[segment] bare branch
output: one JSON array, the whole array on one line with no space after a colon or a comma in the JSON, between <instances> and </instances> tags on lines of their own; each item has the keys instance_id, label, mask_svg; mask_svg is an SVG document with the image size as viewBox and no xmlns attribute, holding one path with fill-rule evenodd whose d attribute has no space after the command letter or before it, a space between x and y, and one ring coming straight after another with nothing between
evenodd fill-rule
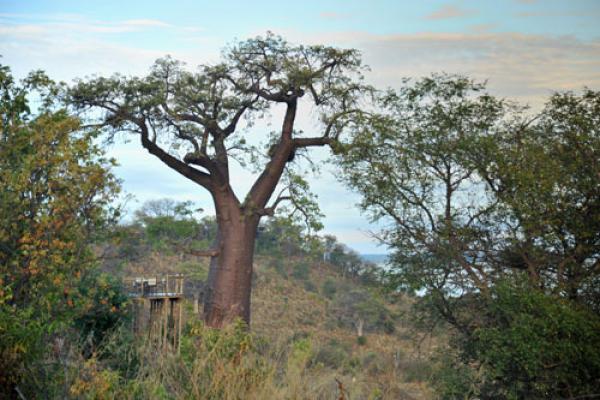
<instances>
[{"instance_id":1,"label":"bare branch","mask_svg":"<svg viewBox=\"0 0 600 400\"><path fill-rule=\"evenodd\" d=\"M208 174L191 167L184 162L176 158L169 154L149 139L148 133L148 129L143 120L133 119L140 129L141 139L142 146L168 166L187 178L197 183L212 192L212 182L211 175Z\"/></svg>"},{"instance_id":2,"label":"bare branch","mask_svg":"<svg viewBox=\"0 0 600 400\"><path fill-rule=\"evenodd\" d=\"M332 144L334 140L328 137L313 137L309 138L297 138L293 140L294 148L302 148L314 146L323 146Z\"/></svg>"}]
</instances>

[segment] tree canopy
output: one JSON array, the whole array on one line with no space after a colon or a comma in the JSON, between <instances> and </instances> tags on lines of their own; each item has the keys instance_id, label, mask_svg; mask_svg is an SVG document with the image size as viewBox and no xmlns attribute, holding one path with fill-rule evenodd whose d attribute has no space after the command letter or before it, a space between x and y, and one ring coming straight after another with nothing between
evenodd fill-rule
<instances>
[{"instance_id":1,"label":"tree canopy","mask_svg":"<svg viewBox=\"0 0 600 400\"><path fill-rule=\"evenodd\" d=\"M361 206L374 219L388 222L379 238L394 250L390 278L393 289L423 294L418 303L422 318L447 323L454 328L451 337L458 359L443 362L445 373L440 379L441 392L450 397L466 394L495 398L522 398L568 397L591 394L599 386L598 353L586 345L598 342L598 280L600 276L600 198L599 139L600 93L585 89L581 95L568 92L553 94L542 111L532 115L523 108L485 93L485 86L462 76L438 75L407 83L401 90L380 96L380 112L355 129L340 158L344 180L363 195ZM576 335L580 344L570 348ZM458 376L466 369L468 377Z\"/></svg>"},{"instance_id":2,"label":"tree canopy","mask_svg":"<svg viewBox=\"0 0 600 400\"><path fill-rule=\"evenodd\" d=\"M238 201L245 207L257 207L266 212L265 206L273 191L272 175L279 176L293 152L310 147L330 144L337 139L350 114L358 111L358 101L368 87L360 82L362 68L358 52L354 50L340 50L331 47L292 45L277 36L269 35L241 42L225 50L222 63L199 66L196 72L185 69L184 64L169 57L157 60L149 75L140 78L115 75L109 78L97 78L80 81L69 90L68 100L77 110L98 109L104 112L99 124L111 134L126 132L138 134L144 147L173 169L212 192L218 187L227 187L230 183L229 167L232 160L251 161L255 169L262 172L247 197ZM248 130L257 118L263 118L279 104L287 105L281 132L272 133L262 149L249 144ZM293 127L299 100L304 98L314 105L321 126L319 134L308 138ZM289 187L298 186L290 179Z\"/></svg>"}]
</instances>

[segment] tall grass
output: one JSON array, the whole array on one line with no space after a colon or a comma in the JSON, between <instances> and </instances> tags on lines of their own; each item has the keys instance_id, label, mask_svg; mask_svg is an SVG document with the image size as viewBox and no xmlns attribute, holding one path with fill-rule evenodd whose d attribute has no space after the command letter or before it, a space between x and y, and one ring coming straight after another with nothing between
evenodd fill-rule
<instances>
[{"instance_id":1,"label":"tall grass","mask_svg":"<svg viewBox=\"0 0 600 400\"><path fill-rule=\"evenodd\" d=\"M308 337L293 339L285 338L268 340L250 334L242 323L233 324L219 331L208 328L198 321L191 321L186 328L180 354L174 349L160 349L151 341L139 338L132 341L123 339L122 333L108 340L104 347L87 360L81 359L73 361L69 383L69 397L87 399L205 399L209 400L260 399L382 399L411 399L396 376L385 376L389 380L385 385L372 378L359 362L353 368L332 368L319 360L323 345Z\"/></svg>"}]
</instances>

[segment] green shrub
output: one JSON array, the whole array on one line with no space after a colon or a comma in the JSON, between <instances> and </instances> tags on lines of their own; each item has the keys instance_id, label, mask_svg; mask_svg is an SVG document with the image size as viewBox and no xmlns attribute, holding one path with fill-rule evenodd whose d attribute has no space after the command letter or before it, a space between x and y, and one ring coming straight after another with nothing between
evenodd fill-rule
<instances>
[{"instance_id":1,"label":"green shrub","mask_svg":"<svg viewBox=\"0 0 600 400\"><path fill-rule=\"evenodd\" d=\"M317 292L317 289L315 285L312 281L308 281L308 280L304 282L304 288L306 291L313 292Z\"/></svg>"},{"instance_id":2,"label":"green shrub","mask_svg":"<svg viewBox=\"0 0 600 400\"><path fill-rule=\"evenodd\" d=\"M530 398L567 397L597 393L600 388L600 317L566 300L549 296L539 291L528 288L503 284L495 290L496 297L487 305L487 325L475 331L473 343L469 343L476 358L484 367L487 379L482 386L482 393L503 396L524 396Z\"/></svg>"},{"instance_id":3,"label":"green shrub","mask_svg":"<svg viewBox=\"0 0 600 400\"><path fill-rule=\"evenodd\" d=\"M282 258L277 257L275 258L274 258L270 261L269 266L272 268L280 275L287 278L287 268Z\"/></svg>"},{"instance_id":4,"label":"green shrub","mask_svg":"<svg viewBox=\"0 0 600 400\"><path fill-rule=\"evenodd\" d=\"M569 398L597 393L600 389L600 318L595 314L565 299L558 298L524 285L506 282L495 287L490 297L482 303L483 314L480 323L469 336L455 335L451 345L459 350L451 369L444 366L436 374L434 384L441 393L454 393L471 386L476 395L486 398L519 399ZM470 366L474 368L470 373L466 368Z\"/></svg>"},{"instance_id":5,"label":"green shrub","mask_svg":"<svg viewBox=\"0 0 600 400\"><path fill-rule=\"evenodd\" d=\"M310 276L310 265L303 261L298 263L293 266L292 276L296 279L301 280L308 280Z\"/></svg>"},{"instance_id":6,"label":"green shrub","mask_svg":"<svg viewBox=\"0 0 600 400\"><path fill-rule=\"evenodd\" d=\"M337 289L337 285L335 281L330 278L326 279L328 280L325 280L322 286L321 291L327 298L331 299L335 296Z\"/></svg>"},{"instance_id":7,"label":"green shrub","mask_svg":"<svg viewBox=\"0 0 600 400\"><path fill-rule=\"evenodd\" d=\"M328 367L337 369L342 367L349 357L351 350L349 346L339 342L335 339L331 339L329 342L319 347L312 361L313 364L318 364L320 363Z\"/></svg>"},{"instance_id":8,"label":"green shrub","mask_svg":"<svg viewBox=\"0 0 600 400\"><path fill-rule=\"evenodd\" d=\"M430 381L433 387L442 399L456 399L471 398L475 397L476 389L476 371L461 361L458 355L446 349L436 357L436 364L432 371Z\"/></svg>"},{"instance_id":9,"label":"green shrub","mask_svg":"<svg viewBox=\"0 0 600 400\"><path fill-rule=\"evenodd\" d=\"M79 300L82 304L81 307L84 311L74 319L73 323L84 346L83 351L88 355L92 353L99 344L114 330L126 320L128 296L124 291L120 280L113 276L96 271L92 271L83 278L79 284Z\"/></svg>"}]
</instances>

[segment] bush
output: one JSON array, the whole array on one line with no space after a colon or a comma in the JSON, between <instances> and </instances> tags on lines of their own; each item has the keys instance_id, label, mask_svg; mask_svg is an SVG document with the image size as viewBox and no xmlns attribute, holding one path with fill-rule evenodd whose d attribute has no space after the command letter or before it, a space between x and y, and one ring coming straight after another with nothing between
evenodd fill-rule
<instances>
[{"instance_id":1,"label":"bush","mask_svg":"<svg viewBox=\"0 0 600 400\"><path fill-rule=\"evenodd\" d=\"M304 288L306 291L313 292L317 292L317 289L314 283L308 280L304 282Z\"/></svg>"},{"instance_id":2,"label":"bush","mask_svg":"<svg viewBox=\"0 0 600 400\"><path fill-rule=\"evenodd\" d=\"M108 335L126 320L128 297L124 291L120 280L110 275L92 271L83 278L79 285L80 301L82 305L83 312L75 318L73 324L77 331L80 338L85 344L83 350L85 354L90 355L95 349Z\"/></svg>"},{"instance_id":3,"label":"bush","mask_svg":"<svg viewBox=\"0 0 600 400\"><path fill-rule=\"evenodd\" d=\"M539 399L546 398L569 398L597 393L600 389L600 318L595 314L567 300L555 297L529 287L512 283L502 283L493 290L492 296L485 302L483 320L470 336L455 336L453 343L459 350L458 359L463 362L460 368L454 367L455 373L443 367L436 377L443 381L434 383L442 393L450 393L467 386L474 386L477 396L502 399L517 398ZM477 379L473 380L474 373L465 372L465 366L472 366L479 369Z\"/></svg>"},{"instance_id":4,"label":"bush","mask_svg":"<svg viewBox=\"0 0 600 400\"><path fill-rule=\"evenodd\" d=\"M308 280L310 277L310 265L303 261L298 263L293 266L292 277L299 280Z\"/></svg>"},{"instance_id":5,"label":"bush","mask_svg":"<svg viewBox=\"0 0 600 400\"><path fill-rule=\"evenodd\" d=\"M331 339L328 343L321 346L317 351L312 361L312 364L317 364L321 363L325 366L336 369L341 368L348 359L351 351L350 347L340 342L335 339Z\"/></svg>"},{"instance_id":6,"label":"bush","mask_svg":"<svg viewBox=\"0 0 600 400\"><path fill-rule=\"evenodd\" d=\"M271 260L269 266L274 269L280 275L287 278L287 270L286 266L284 262L281 258L278 257Z\"/></svg>"},{"instance_id":7,"label":"bush","mask_svg":"<svg viewBox=\"0 0 600 400\"><path fill-rule=\"evenodd\" d=\"M323 294L324 295L328 298L332 300L335 295L337 290L337 285L335 281L334 281L330 278L328 278L323 284L321 290Z\"/></svg>"}]
</instances>

